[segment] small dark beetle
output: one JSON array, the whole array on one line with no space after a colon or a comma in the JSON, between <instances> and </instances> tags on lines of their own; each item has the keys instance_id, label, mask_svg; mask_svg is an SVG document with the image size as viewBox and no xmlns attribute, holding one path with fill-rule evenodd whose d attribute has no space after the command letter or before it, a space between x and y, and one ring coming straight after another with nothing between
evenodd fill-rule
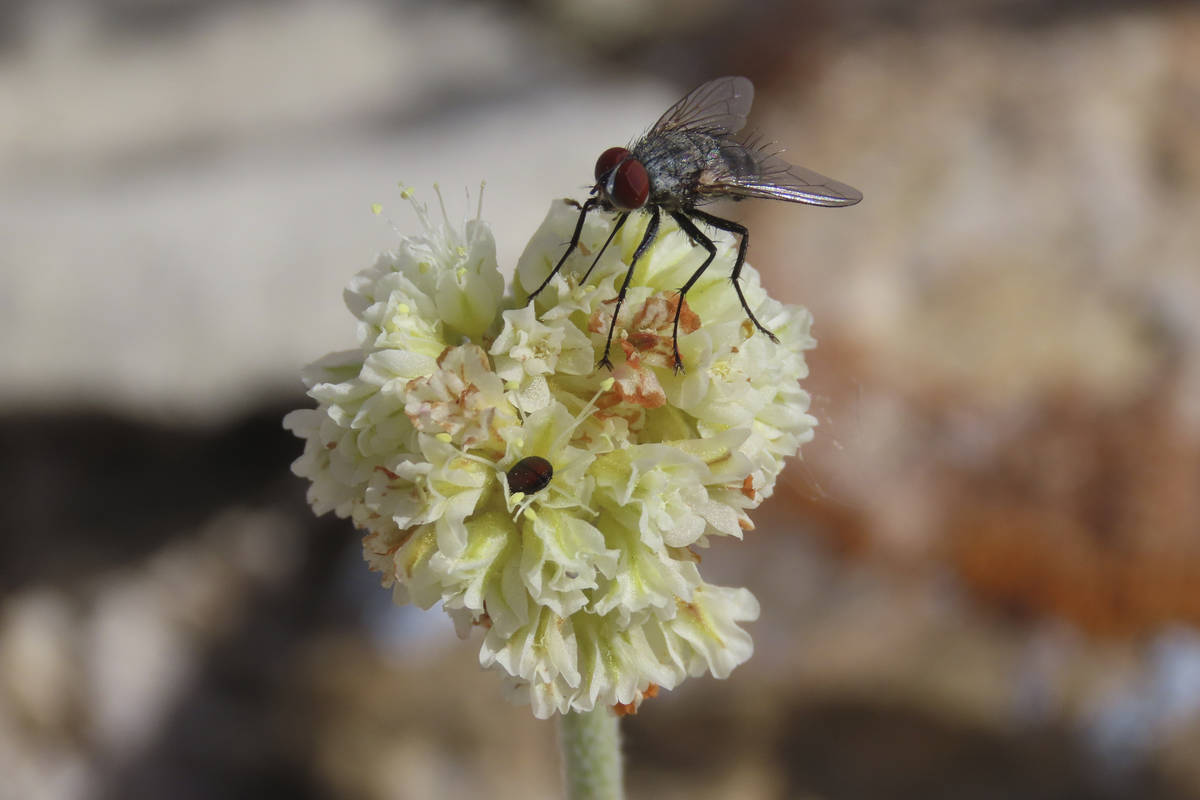
<instances>
[{"instance_id":1,"label":"small dark beetle","mask_svg":"<svg viewBox=\"0 0 1200 800\"><path fill-rule=\"evenodd\" d=\"M539 456L528 456L516 462L506 473L509 490L514 493L532 494L542 490L548 486L553 476L553 468L549 461Z\"/></svg>"}]
</instances>

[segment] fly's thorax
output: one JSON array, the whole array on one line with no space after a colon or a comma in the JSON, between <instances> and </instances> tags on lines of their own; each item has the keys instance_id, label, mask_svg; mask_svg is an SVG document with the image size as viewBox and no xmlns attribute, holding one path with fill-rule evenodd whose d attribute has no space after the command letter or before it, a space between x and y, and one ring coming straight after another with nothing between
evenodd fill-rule
<instances>
[{"instance_id":1,"label":"fly's thorax","mask_svg":"<svg viewBox=\"0 0 1200 800\"><path fill-rule=\"evenodd\" d=\"M703 131L668 131L644 138L635 144L633 153L645 166L650 179L650 195L649 202L667 209L684 209L706 201L700 192L702 172L714 170L724 163L720 153L720 139Z\"/></svg>"}]
</instances>

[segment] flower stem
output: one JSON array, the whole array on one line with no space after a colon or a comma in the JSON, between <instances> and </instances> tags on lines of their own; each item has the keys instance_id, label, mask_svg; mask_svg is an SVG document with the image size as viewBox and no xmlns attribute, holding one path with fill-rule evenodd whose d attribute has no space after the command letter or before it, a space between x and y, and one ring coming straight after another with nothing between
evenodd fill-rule
<instances>
[{"instance_id":1,"label":"flower stem","mask_svg":"<svg viewBox=\"0 0 1200 800\"><path fill-rule=\"evenodd\" d=\"M560 745L563 755L568 800L621 800L624 796L622 784L622 771L618 717L608 707L600 707L591 712L563 714L559 719Z\"/></svg>"}]
</instances>

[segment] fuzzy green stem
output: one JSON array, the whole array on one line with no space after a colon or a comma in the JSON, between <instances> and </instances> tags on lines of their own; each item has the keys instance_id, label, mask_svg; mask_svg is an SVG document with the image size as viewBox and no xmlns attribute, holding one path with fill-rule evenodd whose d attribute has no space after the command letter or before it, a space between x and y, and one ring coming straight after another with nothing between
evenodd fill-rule
<instances>
[{"instance_id":1,"label":"fuzzy green stem","mask_svg":"<svg viewBox=\"0 0 1200 800\"><path fill-rule=\"evenodd\" d=\"M608 707L601 707L591 712L566 714L559 717L560 742L565 768L566 795L568 800L621 800L624 796L622 784L622 769L618 718Z\"/></svg>"}]
</instances>

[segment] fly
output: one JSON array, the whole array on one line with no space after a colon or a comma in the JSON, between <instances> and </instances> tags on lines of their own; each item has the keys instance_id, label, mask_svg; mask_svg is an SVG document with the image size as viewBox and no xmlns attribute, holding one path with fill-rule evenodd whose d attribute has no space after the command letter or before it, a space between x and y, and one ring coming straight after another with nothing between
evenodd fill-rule
<instances>
[{"instance_id":1,"label":"fly","mask_svg":"<svg viewBox=\"0 0 1200 800\"><path fill-rule=\"evenodd\" d=\"M698 206L720 199L766 198L826 207L848 206L859 202L863 195L854 188L783 160L772 146L754 137L735 137L744 126L753 101L753 84L746 77L726 76L702 84L669 108L647 133L627 148L615 146L604 151L596 162L591 195L583 204L568 248L541 285L530 294L529 303L549 284L578 244L587 213L596 208L618 215L611 232L582 280L586 279L611 241L632 213L645 208L651 216L628 268L617 297L600 366L613 368L609 357L616 321L632 278L635 265L656 238L662 213L670 215L693 244L706 249L708 256L681 288L674 318L672 344L675 371L683 371L677 338L684 297L716 257L717 247L696 222L740 236L739 246L731 277L742 306L753 325L777 344L778 338L758 321L745 299L739 280L748 247L748 230L744 225L701 211Z\"/></svg>"}]
</instances>

